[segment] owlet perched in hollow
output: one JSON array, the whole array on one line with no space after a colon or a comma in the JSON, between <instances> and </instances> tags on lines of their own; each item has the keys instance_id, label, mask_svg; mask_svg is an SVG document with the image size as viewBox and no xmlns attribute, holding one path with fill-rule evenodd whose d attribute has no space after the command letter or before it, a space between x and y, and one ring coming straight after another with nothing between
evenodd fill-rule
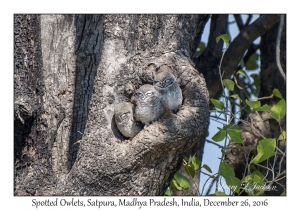
<instances>
[{"instance_id":1,"label":"owlet perched in hollow","mask_svg":"<svg viewBox=\"0 0 300 210\"><path fill-rule=\"evenodd\" d=\"M135 120L134 117L133 104L132 104L128 102L123 102L116 105L114 111L115 117L115 121L117 126L119 130L125 137L129 137L132 138L140 132L141 128L137 125Z\"/></svg>"},{"instance_id":2,"label":"owlet perched in hollow","mask_svg":"<svg viewBox=\"0 0 300 210\"><path fill-rule=\"evenodd\" d=\"M136 107L135 112L135 116L136 120L141 122L145 124L150 124L148 123L158 119L162 116L164 109L161 99L161 96L159 92L151 85L147 84L142 86L137 90L135 99Z\"/></svg>"},{"instance_id":3,"label":"owlet perched in hollow","mask_svg":"<svg viewBox=\"0 0 300 210\"><path fill-rule=\"evenodd\" d=\"M153 84L158 91L159 91L162 96L162 100L164 107L169 109L172 110L177 110L182 103L183 98L181 89L180 88L177 82L175 77L172 73L163 71L157 74L154 78Z\"/></svg>"}]
</instances>

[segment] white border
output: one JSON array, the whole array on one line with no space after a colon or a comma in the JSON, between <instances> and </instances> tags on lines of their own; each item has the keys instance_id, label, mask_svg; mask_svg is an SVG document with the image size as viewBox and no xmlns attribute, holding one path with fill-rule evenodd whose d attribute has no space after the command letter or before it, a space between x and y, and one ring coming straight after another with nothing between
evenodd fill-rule
<instances>
[{"instance_id":1,"label":"white border","mask_svg":"<svg viewBox=\"0 0 300 210\"><path fill-rule=\"evenodd\" d=\"M0 23L1 27L0 39L1 43L1 81L0 85L1 97L0 109L1 115L0 125L1 131L0 157L1 175L0 183L1 191L1 199L0 206L4 209L18 208L27 209L32 209L32 198L41 199L48 198L53 199L56 197L14 197L13 194L13 14L18 13L109 13L217 13L287 13L287 65L288 69L287 74L288 87L287 112L288 125L287 134L289 140L288 147L288 178L287 197L233 197L229 199L241 201L247 199L251 201L268 198L270 208L279 207L288 207L294 210L298 199L299 182L297 180L296 176L300 174L298 159L299 149L299 140L297 131L299 126L298 111L299 103L295 102L299 96L298 86L300 76L299 71L299 35L299 17L297 9L296 1L287 2L266 0L261 0L243 1L239 0L229 1L199 1L201 0L169 1L156 0L148 1L100 1L63 1L59 0L47 1L25 1L15 0L8 3L2 3ZM118 201L119 197L90 197L94 199L97 198L104 200L113 200ZM208 199L217 201L224 198L219 197L208 197ZM175 209L171 207L155 207L161 209ZM58 197L58 199L72 199L72 197ZM87 200L89 197L73 197ZM138 207L128 207L124 209L138 209ZM203 200L206 197L196 197L195 199ZM141 200L152 198L150 197L140 197ZM162 197L151 197L157 200L164 198ZM231 209L234 207L221 207L223 209ZM181 197L188 200L193 197ZM175 199L182 199L179 196ZM219 207L209 207L214 209ZM145 208L141 209L150 209L150 207Z\"/></svg>"}]
</instances>

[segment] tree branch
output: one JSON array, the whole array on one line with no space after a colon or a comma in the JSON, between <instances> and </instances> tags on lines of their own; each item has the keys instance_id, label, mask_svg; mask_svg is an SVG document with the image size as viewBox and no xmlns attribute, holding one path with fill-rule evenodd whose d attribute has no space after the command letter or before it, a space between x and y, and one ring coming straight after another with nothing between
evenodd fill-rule
<instances>
[{"instance_id":1,"label":"tree branch","mask_svg":"<svg viewBox=\"0 0 300 210\"><path fill-rule=\"evenodd\" d=\"M252 20L253 15L251 14L249 14L245 24L244 23L245 26L249 25L251 20Z\"/></svg>"},{"instance_id":2,"label":"tree branch","mask_svg":"<svg viewBox=\"0 0 300 210\"><path fill-rule=\"evenodd\" d=\"M254 40L265 33L267 31L275 24L279 21L279 15L263 15L250 25L244 28L236 38L232 42L229 46L227 52L225 53L221 68L223 75L223 79L229 78L236 70L236 68L244 54L244 53L251 45ZM220 82L213 81L213 84L209 84L208 88L210 93L210 97L214 97L220 93L222 89ZM210 89L212 86L213 90Z\"/></svg>"},{"instance_id":3,"label":"tree branch","mask_svg":"<svg viewBox=\"0 0 300 210\"><path fill-rule=\"evenodd\" d=\"M210 98L213 93L213 87L215 86L216 80L217 82L219 77L218 70L218 65L220 61L222 55L223 43L221 42L216 43L216 39L219 35L227 33L228 17L228 15L212 15L211 22L209 40L207 46L205 50L199 58L199 59L195 60L196 66L196 70L197 68L199 72L203 74L206 79L209 92L210 96Z\"/></svg>"},{"instance_id":4,"label":"tree branch","mask_svg":"<svg viewBox=\"0 0 300 210\"><path fill-rule=\"evenodd\" d=\"M278 33L276 41L276 63L278 67L278 69L284 80L286 81L286 76L281 65L280 60L280 45L281 35L283 28L284 19L284 15L280 15L280 24L278 29Z\"/></svg>"},{"instance_id":5,"label":"tree branch","mask_svg":"<svg viewBox=\"0 0 300 210\"><path fill-rule=\"evenodd\" d=\"M240 14L235 14L234 17L236 21L238 27L240 31L244 28L243 20L242 19Z\"/></svg>"}]
</instances>

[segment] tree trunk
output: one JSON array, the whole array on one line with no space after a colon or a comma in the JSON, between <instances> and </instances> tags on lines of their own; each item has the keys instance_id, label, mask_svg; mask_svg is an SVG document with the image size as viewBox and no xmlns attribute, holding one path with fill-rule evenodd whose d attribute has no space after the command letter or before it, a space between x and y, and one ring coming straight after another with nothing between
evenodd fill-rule
<instances>
[{"instance_id":1,"label":"tree trunk","mask_svg":"<svg viewBox=\"0 0 300 210\"><path fill-rule=\"evenodd\" d=\"M21 91L16 91L15 122L15 159L15 195L163 195L170 180L181 165L182 157L196 142L203 141L206 134L209 114L208 107L208 93L203 76L198 73L190 59L194 52L198 43L198 37L203 30L208 15L43 15L39 16L15 15L15 31L20 28L15 38L15 78L22 77L22 71L32 76L25 79L15 79L15 88L22 87ZM114 106L118 103L131 100L123 89L126 84L131 83L136 89L144 84L151 83L148 76L151 70L161 70L169 67L178 79L184 98L183 104L178 113L167 118L162 118L145 128L132 139L126 139L120 135L113 120ZM32 54L36 66L26 65L30 48L35 50ZM29 32L23 32L23 28L32 32L32 39L22 40L22 35L26 37ZM29 104L36 103L23 111L25 106L20 103L26 98ZM33 95L26 92L25 87L32 88Z\"/></svg>"}]
</instances>

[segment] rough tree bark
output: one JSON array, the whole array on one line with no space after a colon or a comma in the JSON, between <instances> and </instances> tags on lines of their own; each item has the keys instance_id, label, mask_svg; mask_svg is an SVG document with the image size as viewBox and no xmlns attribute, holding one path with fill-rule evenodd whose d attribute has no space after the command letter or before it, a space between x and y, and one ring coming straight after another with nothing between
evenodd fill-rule
<instances>
[{"instance_id":1,"label":"rough tree bark","mask_svg":"<svg viewBox=\"0 0 300 210\"><path fill-rule=\"evenodd\" d=\"M42 70L40 29L40 19L38 15L14 15L14 33L15 37L14 50L14 59L15 63L14 72L14 88L15 92L14 121L14 175L15 181L14 190L16 195L28 195L51 194L53 188L56 181L51 162L51 144L48 139L54 139L53 129L57 128L57 121L61 121L63 115L59 115L59 118L52 118L56 123L48 127L46 118L42 116L45 113L42 101L45 95L44 84L44 75ZM61 111L57 106L52 112L53 116Z\"/></svg>"},{"instance_id":2,"label":"rough tree bark","mask_svg":"<svg viewBox=\"0 0 300 210\"><path fill-rule=\"evenodd\" d=\"M19 130L15 136L15 195L162 195L173 175L181 165L182 157L196 142L203 141L206 134L209 114L208 109L208 93L203 76L196 70L190 58L194 52L208 15L43 15L39 16L15 15L15 78L21 77L23 71L31 76L15 80L15 89L22 89L15 92L15 130ZM132 83L136 89L145 83L151 83L148 76L152 70L159 70L169 67L177 78L184 95L184 102L178 113L172 117L160 119L141 131L137 136L129 140L121 136L114 123L113 114L115 103L131 100L124 91L125 84ZM27 96L30 106L24 109L22 103ZM35 65L26 65L30 54ZM27 94L26 88L30 89L33 94ZM30 104L37 102L36 107ZM34 52L28 52L32 47ZM28 39L28 33L32 34Z\"/></svg>"}]
</instances>

